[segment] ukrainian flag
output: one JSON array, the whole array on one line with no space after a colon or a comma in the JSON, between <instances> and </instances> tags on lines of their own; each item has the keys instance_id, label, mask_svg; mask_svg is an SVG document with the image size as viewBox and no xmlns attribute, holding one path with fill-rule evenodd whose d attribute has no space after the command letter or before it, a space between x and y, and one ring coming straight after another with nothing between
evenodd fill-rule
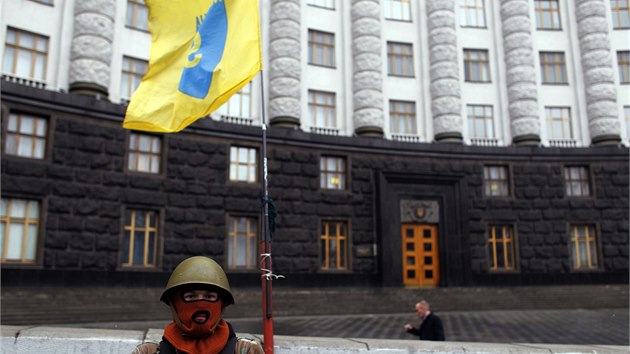
<instances>
[{"instance_id":1,"label":"ukrainian flag","mask_svg":"<svg viewBox=\"0 0 630 354\"><path fill-rule=\"evenodd\" d=\"M262 68L258 0L145 0L149 11L149 29L152 41L148 70L130 101L123 124L123 128L156 132L178 132L200 118L206 116L217 109L252 79Z\"/></svg>"}]
</instances>

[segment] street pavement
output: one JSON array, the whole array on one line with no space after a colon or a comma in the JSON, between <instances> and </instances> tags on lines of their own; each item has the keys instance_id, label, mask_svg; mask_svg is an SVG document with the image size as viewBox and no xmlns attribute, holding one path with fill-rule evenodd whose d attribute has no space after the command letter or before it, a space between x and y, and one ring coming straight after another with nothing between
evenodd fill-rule
<instances>
[{"instance_id":1,"label":"street pavement","mask_svg":"<svg viewBox=\"0 0 630 354\"><path fill-rule=\"evenodd\" d=\"M610 345L630 345L630 328L628 308L615 309L519 310L448 312L436 313L443 321L447 341L509 343L585 344ZM275 335L356 338L404 339L413 340L417 337L407 334L403 328L404 324L409 322L418 326L418 320L414 313L407 314L379 314L316 316L294 316L274 317L274 331ZM72 327L146 330L148 328L163 328L168 322L152 321L133 321L135 322L104 323L62 324L57 326ZM262 320L258 318L227 318L238 333L262 334Z\"/></svg>"}]
</instances>

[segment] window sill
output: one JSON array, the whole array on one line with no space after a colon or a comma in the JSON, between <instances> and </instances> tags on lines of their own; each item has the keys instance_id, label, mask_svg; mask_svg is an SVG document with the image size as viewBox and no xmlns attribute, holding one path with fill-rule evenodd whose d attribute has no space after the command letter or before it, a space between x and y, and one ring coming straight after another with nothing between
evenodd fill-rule
<instances>
[{"instance_id":1,"label":"window sill","mask_svg":"<svg viewBox=\"0 0 630 354\"><path fill-rule=\"evenodd\" d=\"M317 67L331 69L335 70L336 68L336 66L334 65L329 65L314 63L309 62L308 65Z\"/></svg>"},{"instance_id":2,"label":"window sill","mask_svg":"<svg viewBox=\"0 0 630 354\"><path fill-rule=\"evenodd\" d=\"M307 6L315 8L327 10L331 11L335 11L335 9L333 6L332 8L330 7L320 6L312 4L307 4Z\"/></svg>"},{"instance_id":3,"label":"window sill","mask_svg":"<svg viewBox=\"0 0 630 354\"><path fill-rule=\"evenodd\" d=\"M388 73L389 78L390 77L401 78L409 78L414 79L415 77L415 75L401 75Z\"/></svg>"},{"instance_id":4,"label":"window sill","mask_svg":"<svg viewBox=\"0 0 630 354\"><path fill-rule=\"evenodd\" d=\"M564 86L568 87L571 85L567 82L560 83L548 82L543 82L540 84L544 85L555 86Z\"/></svg>"},{"instance_id":5,"label":"window sill","mask_svg":"<svg viewBox=\"0 0 630 354\"><path fill-rule=\"evenodd\" d=\"M149 30L147 28L146 30L141 28L134 27L129 25L125 25L125 28L132 30L141 32L145 33L150 34Z\"/></svg>"},{"instance_id":6,"label":"window sill","mask_svg":"<svg viewBox=\"0 0 630 354\"><path fill-rule=\"evenodd\" d=\"M117 271L121 271L142 272L161 272L164 271L160 268L156 266L150 267L130 266L125 266L119 265L116 270Z\"/></svg>"},{"instance_id":7,"label":"window sill","mask_svg":"<svg viewBox=\"0 0 630 354\"><path fill-rule=\"evenodd\" d=\"M491 81L474 81L466 80L463 82L467 83L478 84L490 84L493 82Z\"/></svg>"},{"instance_id":8,"label":"window sill","mask_svg":"<svg viewBox=\"0 0 630 354\"><path fill-rule=\"evenodd\" d=\"M412 19L407 20L405 19L388 18L385 17L384 19L388 21L398 22L405 23L411 23L413 22Z\"/></svg>"},{"instance_id":9,"label":"window sill","mask_svg":"<svg viewBox=\"0 0 630 354\"><path fill-rule=\"evenodd\" d=\"M564 30L561 28L536 28L536 30L541 31L549 31L560 32Z\"/></svg>"}]
</instances>

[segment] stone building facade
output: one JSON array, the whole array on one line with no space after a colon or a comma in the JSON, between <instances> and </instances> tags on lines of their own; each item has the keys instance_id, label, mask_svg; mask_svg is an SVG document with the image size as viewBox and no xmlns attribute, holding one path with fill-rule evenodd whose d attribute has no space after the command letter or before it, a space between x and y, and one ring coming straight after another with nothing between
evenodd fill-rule
<instances>
[{"instance_id":1,"label":"stone building facade","mask_svg":"<svg viewBox=\"0 0 630 354\"><path fill-rule=\"evenodd\" d=\"M262 111L269 117L269 190L278 212L273 243L274 273L287 277L280 281L292 286L356 286L431 287L490 285L628 283L628 129L630 117L629 50L630 11L605 0L563 1L506 0L469 2L450 0L405 1L399 0L260 0L265 77L257 77L220 110L177 134L159 135L121 129L127 103L147 65L150 41L142 0L92 0L88 1L20 0L3 4L0 33L3 56L2 91L2 243L2 285L162 285L167 274L185 257L201 254L214 257L225 267L235 285L259 285L258 244L260 239L261 133ZM35 58L24 67L24 52Z\"/></svg>"}]
</instances>

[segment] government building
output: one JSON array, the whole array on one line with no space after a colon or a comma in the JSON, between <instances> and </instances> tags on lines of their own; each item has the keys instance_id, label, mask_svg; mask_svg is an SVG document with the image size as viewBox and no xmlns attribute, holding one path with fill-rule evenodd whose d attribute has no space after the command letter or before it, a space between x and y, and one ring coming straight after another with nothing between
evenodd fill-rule
<instances>
[{"instance_id":1,"label":"government building","mask_svg":"<svg viewBox=\"0 0 630 354\"><path fill-rule=\"evenodd\" d=\"M260 286L261 199L263 195L262 122L267 121L269 194L277 210L272 241L273 270L282 285L301 287L464 287L483 286L628 284L629 272L630 8L624 0L259 0L264 70L218 110L176 134L158 134L121 128L128 103L149 65L150 39L147 8L143 0L14 0L1 2L0 49L2 56L2 98L0 247L2 286L162 286L173 268L183 259L195 255L211 256L224 267L233 286Z\"/></svg>"}]
</instances>

